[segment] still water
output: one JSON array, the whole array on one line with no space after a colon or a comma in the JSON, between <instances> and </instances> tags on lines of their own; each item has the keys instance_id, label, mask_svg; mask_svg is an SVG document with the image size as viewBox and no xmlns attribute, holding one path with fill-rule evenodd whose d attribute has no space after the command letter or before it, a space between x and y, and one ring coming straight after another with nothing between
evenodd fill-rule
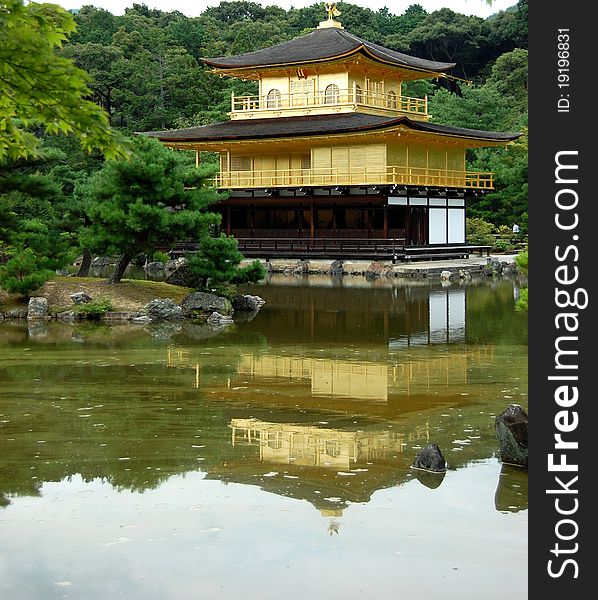
<instances>
[{"instance_id":1,"label":"still water","mask_svg":"<svg viewBox=\"0 0 598 600\"><path fill-rule=\"evenodd\" d=\"M473 282L467 286L418 283L276 276L265 285L245 289L267 300L258 315L222 329L190 324L146 326L0 322L0 598L7 600L83 599L106 600L121 597L146 600L356 598L396 599L402 594L426 600L527 598L527 471L500 464L493 420L510 402L527 406L527 317L512 309L517 287L512 281ZM434 441L439 445L449 465L446 474L431 474L409 469L418 450Z\"/></svg>"}]
</instances>

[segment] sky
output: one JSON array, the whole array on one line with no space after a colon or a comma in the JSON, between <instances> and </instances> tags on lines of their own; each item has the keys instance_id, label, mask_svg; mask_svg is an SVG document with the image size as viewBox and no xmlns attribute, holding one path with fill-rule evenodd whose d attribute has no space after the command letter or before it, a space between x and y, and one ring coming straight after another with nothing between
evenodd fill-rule
<instances>
[{"instance_id":1,"label":"sky","mask_svg":"<svg viewBox=\"0 0 598 600\"><path fill-rule=\"evenodd\" d=\"M468 15L476 15L484 18L516 4L517 0L493 0L492 5L488 5L486 0L406 0L399 2L395 0L355 0L351 3L377 10L387 5L391 13L402 14L406 8L412 4L419 4L430 13L446 6L454 11ZM151 8L156 8L166 11L172 11L176 10L190 17L197 16L209 6L217 6L221 0L77 0L50 0L68 9L79 8L84 5L91 5L109 10L113 14L120 15L124 13L124 9L131 6L135 3L144 4ZM313 5L317 0L253 0L262 5L276 5L286 9L293 7L298 8Z\"/></svg>"}]
</instances>

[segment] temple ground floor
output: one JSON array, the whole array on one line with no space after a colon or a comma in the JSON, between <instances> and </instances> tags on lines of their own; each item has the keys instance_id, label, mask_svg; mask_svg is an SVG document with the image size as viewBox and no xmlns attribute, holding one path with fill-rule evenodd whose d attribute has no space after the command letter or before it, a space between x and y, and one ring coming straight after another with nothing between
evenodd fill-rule
<instances>
[{"instance_id":1,"label":"temple ground floor","mask_svg":"<svg viewBox=\"0 0 598 600\"><path fill-rule=\"evenodd\" d=\"M331 190L286 191L274 191L234 193L212 208L222 215L221 231L236 238L244 255L250 257L291 256L319 256L334 257L392 258L401 260L406 257L437 258L463 257L469 254L465 233L465 193L445 190L413 189L401 195L358 194L351 190Z\"/></svg>"}]
</instances>

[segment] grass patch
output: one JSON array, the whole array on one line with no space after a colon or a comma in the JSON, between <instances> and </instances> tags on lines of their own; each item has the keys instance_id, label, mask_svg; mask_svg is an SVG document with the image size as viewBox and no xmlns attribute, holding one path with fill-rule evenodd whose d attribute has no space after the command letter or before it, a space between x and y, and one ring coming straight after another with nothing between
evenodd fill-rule
<instances>
[{"instance_id":1,"label":"grass patch","mask_svg":"<svg viewBox=\"0 0 598 600\"><path fill-rule=\"evenodd\" d=\"M150 301L156 298L171 298L174 302L179 303L193 290L188 288L155 281L126 279L117 284L110 285L105 283L105 279L89 277L85 278L56 276L35 292L34 296L42 296L47 298L50 312L58 312L66 310L74 310L74 305L69 295L78 292L85 292L94 300L107 299L111 304L112 310L130 312L137 311ZM0 306L3 311L12 308L27 307L28 299L3 293L0 297Z\"/></svg>"}]
</instances>

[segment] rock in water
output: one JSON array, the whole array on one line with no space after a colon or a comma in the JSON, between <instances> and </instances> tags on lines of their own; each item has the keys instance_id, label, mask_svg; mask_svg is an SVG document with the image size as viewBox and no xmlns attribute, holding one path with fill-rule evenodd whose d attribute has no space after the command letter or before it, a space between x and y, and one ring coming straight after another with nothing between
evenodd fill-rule
<instances>
[{"instance_id":1,"label":"rock in water","mask_svg":"<svg viewBox=\"0 0 598 600\"><path fill-rule=\"evenodd\" d=\"M217 312L213 312L211 316L207 319L207 323L214 325L230 324L234 323L233 318L228 315L223 315Z\"/></svg>"},{"instance_id":2,"label":"rock in water","mask_svg":"<svg viewBox=\"0 0 598 600\"><path fill-rule=\"evenodd\" d=\"M252 295L236 295L232 300L232 305L235 311L242 311L257 312L265 302L261 297Z\"/></svg>"},{"instance_id":3,"label":"rock in water","mask_svg":"<svg viewBox=\"0 0 598 600\"><path fill-rule=\"evenodd\" d=\"M442 472L446 471L446 462L441 452L439 446L435 443L433 443L422 449L416 457L412 466L419 469L424 469L429 471Z\"/></svg>"},{"instance_id":4,"label":"rock in water","mask_svg":"<svg viewBox=\"0 0 598 600\"><path fill-rule=\"evenodd\" d=\"M437 488L441 485L444 480L446 474L446 470L438 471L428 471L421 469L419 469L414 472L414 478L418 480L422 484L426 487L433 489Z\"/></svg>"},{"instance_id":5,"label":"rock in water","mask_svg":"<svg viewBox=\"0 0 598 600\"><path fill-rule=\"evenodd\" d=\"M528 465L528 418L527 414L521 406L516 404L509 404L506 410L495 418L495 428L496 434L500 447L500 457L502 462L527 467Z\"/></svg>"}]
</instances>

